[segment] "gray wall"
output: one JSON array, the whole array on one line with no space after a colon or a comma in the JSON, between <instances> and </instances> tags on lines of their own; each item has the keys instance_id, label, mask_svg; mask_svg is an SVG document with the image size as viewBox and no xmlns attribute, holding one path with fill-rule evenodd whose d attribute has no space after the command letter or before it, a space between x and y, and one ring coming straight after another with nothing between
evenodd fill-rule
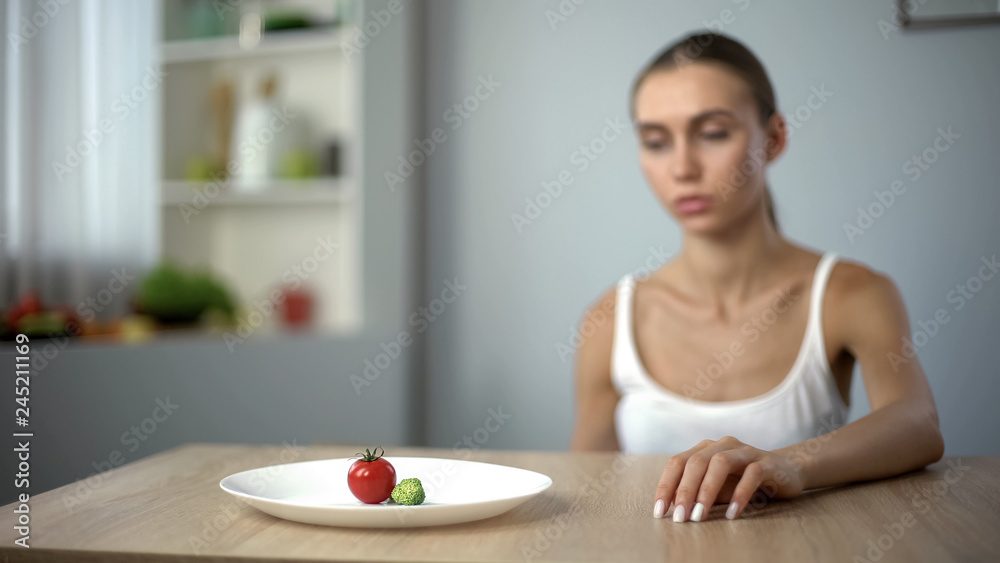
<instances>
[{"instance_id":1,"label":"gray wall","mask_svg":"<svg viewBox=\"0 0 1000 563\"><path fill-rule=\"evenodd\" d=\"M1000 379L994 352L1000 333L1000 277L988 282L961 311L946 299L950 289L977 273L981 257L999 253L1000 106L999 26L906 33L880 31L879 20L891 23L893 2L661 1L585 2L552 28L545 13L572 2L467 2L442 0L430 3L428 97L423 137L429 134L449 106L473 93L479 76L491 76L502 85L450 137L426 166L431 229L427 289L455 275L470 287L429 336L427 371L429 379L429 445L452 446L456 434L482 426L488 408L502 407L512 417L483 444L491 448L566 449L572 428L572 357L562 362L554 345L567 342L585 307L622 275L641 267L656 246L672 254L681 246L678 229L652 195L639 172L635 137L624 133L583 172L570 159L576 148L599 135L607 118L627 118L627 91L639 68L668 42L723 17L722 30L745 42L764 62L775 85L782 114L793 114L821 86L834 94L794 128L787 153L768 171L781 225L787 237L819 250L832 249L890 275L902 290L913 325L945 308L952 319L918 351L935 393L949 455L1000 454L1000 412L990 404L1000 393ZM908 188L863 236L849 242L843 227L897 178ZM510 219L565 168L576 180L519 234ZM903 171L903 163L932 145L940 126L961 135L917 180ZM851 419L870 412L859 371L855 373Z\"/></svg>"}]
</instances>

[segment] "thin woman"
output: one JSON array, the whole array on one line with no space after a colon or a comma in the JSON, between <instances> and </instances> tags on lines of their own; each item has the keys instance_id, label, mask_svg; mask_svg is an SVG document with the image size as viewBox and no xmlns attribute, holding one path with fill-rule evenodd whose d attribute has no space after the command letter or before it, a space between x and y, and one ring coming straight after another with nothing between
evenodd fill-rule
<instances>
[{"instance_id":1,"label":"thin woman","mask_svg":"<svg viewBox=\"0 0 1000 563\"><path fill-rule=\"evenodd\" d=\"M916 356L904 349L904 337L909 338L909 318L899 291L890 277L830 252L820 254L790 241L780 233L766 180L766 167L780 156L787 145L787 130L765 69L746 47L722 34L694 34L667 48L639 74L632 89L631 112L640 141L640 167L658 199L683 230L683 247L668 263L641 280L627 274L592 305L590 319L605 315L614 322L593 323L578 350L576 369L576 421L570 449L672 454L662 474L652 504L654 517L672 516L674 522L703 521L714 503L727 504L726 518L736 519L751 502L799 496L804 490L898 475L930 464L943 457L944 445L932 392ZM872 413L846 425L852 370L859 362Z\"/></svg>"}]
</instances>

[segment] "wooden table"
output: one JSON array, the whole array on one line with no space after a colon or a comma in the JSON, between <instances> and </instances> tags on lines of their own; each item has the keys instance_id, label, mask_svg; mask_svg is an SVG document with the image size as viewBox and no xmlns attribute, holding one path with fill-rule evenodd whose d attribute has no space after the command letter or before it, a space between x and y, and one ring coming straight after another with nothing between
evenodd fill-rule
<instances>
[{"instance_id":1,"label":"wooden table","mask_svg":"<svg viewBox=\"0 0 1000 563\"><path fill-rule=\"evenodd\" d=\"M482 521L438 527L401 529L352 529L307 525L275 518L240 502L220 489L217 483L229 473L286 462L354 456L359 446L263 446L190 444L138 460L91 479L32 496L30 550L14 545L14 504L2 507L0 557L4 561L132 562L310 560L403 561L761 561L935 561L1000 561L1000 458L947 458L927 469L886 480L811 491L795 499L748 507L738 521L724 519L725 505L714 506L705 522L680 524L652 517L653 491L668 456L627 456L623 454L478 450L469 459L521 467L548 474L555 482L547 491L504 514ZM390 448L392 455L465 458L450 449Z\"/></svg>"}]
</instances>

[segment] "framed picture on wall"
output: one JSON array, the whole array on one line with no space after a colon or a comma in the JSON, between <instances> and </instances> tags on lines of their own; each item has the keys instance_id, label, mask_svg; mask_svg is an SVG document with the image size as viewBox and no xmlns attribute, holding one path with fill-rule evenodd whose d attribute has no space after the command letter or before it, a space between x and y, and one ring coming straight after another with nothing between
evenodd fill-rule
<instances>
[{"instance_id":1,"label":"framed picture on wall","mask_svg":"<svg viewBox=\"0 0 1000 563\"><path fill-rule=\"evenodd\" d=\"M1000 0L896 0L902 26L906 29L924 29L989 24L1000 24Z\"/></svg>"}]
</instances>

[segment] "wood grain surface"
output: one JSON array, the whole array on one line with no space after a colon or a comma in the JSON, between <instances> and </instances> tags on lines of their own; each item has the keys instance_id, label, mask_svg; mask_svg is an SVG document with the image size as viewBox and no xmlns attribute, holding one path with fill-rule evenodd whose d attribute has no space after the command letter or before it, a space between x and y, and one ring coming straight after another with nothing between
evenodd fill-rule
<instances>
[{"instance_id":1,"label":"wood grain surface","mask_svg":"<svg viewBox=\"0 0 1000 563\"><path fill-rule=\"evenodd\" d=\"M256 446L221 444L189 444L133 462L104 474L30 497L30 550L15 545L15 503L2 507L0 557L3 561L148 562L205 561L662 561L743 561L747 562L860 561L1000 561L1000 457L947 458L923 470L890 479L810 491L797 498L751 505L736 522L724 519L725 505L714 506L703 523L678 523L652 517L653 493L668 456L564 452L477 450L469 457L449 449L389 447L389 455L470 459L525 468L550 475L555 483L548 490L503 515L465 524L409 529L355 529L318 526L282 520L254 509L219 489L219 480L235 472L282 463L354 456L359 446Z\"/></svg>"}]
</instances>

